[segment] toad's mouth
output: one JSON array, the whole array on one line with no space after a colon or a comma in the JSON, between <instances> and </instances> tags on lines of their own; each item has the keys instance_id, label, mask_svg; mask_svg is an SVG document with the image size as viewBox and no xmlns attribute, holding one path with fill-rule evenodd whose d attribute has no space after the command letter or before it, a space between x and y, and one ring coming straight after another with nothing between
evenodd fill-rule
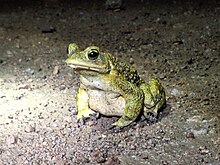
<instances>
[{"instance_id":1,"label":"toad's mouth","mask_svg":"<svg viewBox=\"0 0 220 165\"><path fill-rule=\"evenodd\" d=\"M81 64L68 64L67 62L68 66L69 66L74 69L77 70L82 70L93 71L101 73L105 73L109 72L109 69L107 67L103 67L99 66L101 67L97 66L88 66Z\"/></svg>"}]
</instances>

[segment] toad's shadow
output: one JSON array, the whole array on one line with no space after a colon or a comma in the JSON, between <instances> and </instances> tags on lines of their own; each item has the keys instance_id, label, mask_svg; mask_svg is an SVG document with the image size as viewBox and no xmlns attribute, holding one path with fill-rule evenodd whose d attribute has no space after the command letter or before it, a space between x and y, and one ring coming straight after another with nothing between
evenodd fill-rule
<instances>
[{"instance_id":1,"label":"toad's shadow","mask_svg":"<svg viewBox=\"0 0 220 165\"><path fill-rule=\"evenodd\" d=\"M137 120L128 126L122 128L118 128L114 126L112 126L112 123L116 122L120 117L107 117L100 114L98 117L94 118L93 117L88 120L94 120L96 124L93 125L92 128L93 129L97 131L112 133L122 132L126 131L131 128L134 127L138 126L139 127L143 127L151 125L157 122L159 122L164 118L169 115L170 111L171 111L172 103L168 100L166 104L166 107L162 109L159 113L159 114L156 119L157 120L149 121L148 119L144 118L142 113L141 112L140 116L136 119Z\"/></svg>"}]
</instances>

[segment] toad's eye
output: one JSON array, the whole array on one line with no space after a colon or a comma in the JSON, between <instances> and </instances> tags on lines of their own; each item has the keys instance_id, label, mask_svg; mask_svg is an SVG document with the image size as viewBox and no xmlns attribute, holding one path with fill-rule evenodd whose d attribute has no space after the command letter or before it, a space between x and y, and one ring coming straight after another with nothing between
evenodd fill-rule
<instances>
[{"instance_id":1,"label":"toad's eye","mask_svg":"<svg viewBox=\"0 0 220 165\"><path fill-rule=\"evenodd\" d=\"M88 59L91 60L96 60L97 59L99 55L99 51L95 49L92 49L88 54Z\"/></svg>"}]
</instances>

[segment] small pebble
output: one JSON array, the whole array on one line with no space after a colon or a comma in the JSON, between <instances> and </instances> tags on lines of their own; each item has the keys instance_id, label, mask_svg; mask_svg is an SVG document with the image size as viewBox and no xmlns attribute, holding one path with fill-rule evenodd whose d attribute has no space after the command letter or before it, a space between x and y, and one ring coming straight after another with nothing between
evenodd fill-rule
<instances>
[{"instance_id":1,"label":"small pebble","mask_svg":"<svg viewBox=\"0 0 220 165\"><path fill-rule=\"evenodd\" d=\"M9 57L11 57L12 53L13 55L12 51L8 50L6 51Z\"/></svg>"},{"instance_id":2,"label":"small pebble","mask_svg":"<svg viewBox=\"0 0 220 165\"><path fill-rule=\"evenodd\" d=\"M18 137L13 135L11 135L7 137L6 141L7 145L12 144L16 144L18 140Z\"/></svg>"},{"instance_id":3,"label":"small pebble","mask_svg":"<svg viewBox=\"0 0 220 165\"><path fill-rule=\"evenodd\" d=\"M205 147L207 146L200 146L199 149L200 154L204 155L209 153L209 150Z\"/></svg>"},{"instance_id":4,"label":"small pebble","mask_svg":"<svg viewBox=\"0 0 220 165\"><path fill-rule=\"evenodd\" d=\"M54 163L57 165L65 165L66 163L66 162L62 160L58 160Z\"/></svg>"},{"instance_id":5,"label":"small pebble","mask_svg":"<svg viewBox=\"0 0 220 165\"><path fill-rule=\"evenodd\" d=\"M123 8L122 7L122 0L106 0L105 7L107 10L115 10Z\"/></svg>"},{"instance_id":6,"label":"small pebble","mask_svg":"<svg viewBox=\"0 0 220 165\"><path fill-rule=\"evenodd\" d=\"M45 140L42 144L43 146L47 146L48 144Z\"/></svg>"},{"instance_id":7,"label":"small pebble","mask_svg":"<svg viewBox=\"0 0 220 165\"><path fill-rule=\"evenodd\" d=\"M72 107L69 107L68 111L71 112L72 115L77 115L78 111L77 111L76 107L70 106Z\"/></svg>"},{"instance_id":8,"label":"small pebble","mask_svg":"<svg viewBox=\"0 0 220 165\"><path fill-rule=\"evenodd\" d=\"M61 90L65 90L66 88L66 86L64 85L60 85L59 88Z\"/></svg>"},{"instance_id":9,"label":"small pebble","mask_svg":"<svg viewBox=\"0 0 220 165\"><path fill-rule=\"evenodd\" d=\"M208 132L208 130L203 128L199 130L192 130L192 132L195 136L199 136L206 135Z\"/></svg>"},{"instance_id":10,"label":"small pebble","mask_svg":"<svg viewBox=\"0 0 220 165\"><path fill-rule=\"evenodd\" d=\"M193 133L192 132L188 132L186 135L187 139L188 138L194 139L195 137Z\"/></svg>"},{"instance_id":11,"label":"small pebble","mask_svg":"<svg viewBox=\"0 0 220 165\"><path fill-rule=\"evenodd\" d=\"M34 74L34 70L30 68L27 68L25 71L30 74Z\"/></svg>"},{"instance_id":12,"label":"small pebble","mask_svg":"<svg viewBox=\"0 0 220 165\"><path fill-rule=\"evenodd\" d=\"M35 127L30 125L27 125L25 128L25 132L30 133L30 132L34 132L35 131Z\"/></svg>"},{"instance_id":13,"label":"small pebble","mask_svg":"<svg viewBox=\"0 0 220 165\"><path fill-rule=\"evenodd\" d=\"M56 29L53 27L46 27L42 29L42 33L52 33L56 32Z\"/></svg>"},{"instance_id":14,"label":"small pebble","mask_svg":"<svg viewBox=\"0 0 220 165\"><path fill-rule=\"evenodd\" d=\"M18 86L18 90L23 89L28 89L30 86L26 84L22 84Z\"/></svg>"},{"instance_id":15,"label":"small pebble","mask_svg":"<svg viewBox=\"0 0 220 165\"><path fill-rule=\"evenodd\" d=\"M134 63L134 59L132 58L130 58L129 62L132 66Z\"/></svg>"},{"instance_id":16,"label":"small pebble","mask_svg":"<svg viewBox=\"0 0 220 165\"><path fill-rule=\"evenodd\" d=\"M170 91L171 95L177 96L180 95L181 92L176 88L171 89L171 93Z\"/></svg>"},{"instance_id":17,"label":"small pebble","mask_svg":"<svg viewBox=\"0 0 220 165\"><path fill-rule=\"evenodd\" d=\"M59 66L55 66L53 70L53 75L55 75L59 73Z\"/></svg>"}]
</instances>

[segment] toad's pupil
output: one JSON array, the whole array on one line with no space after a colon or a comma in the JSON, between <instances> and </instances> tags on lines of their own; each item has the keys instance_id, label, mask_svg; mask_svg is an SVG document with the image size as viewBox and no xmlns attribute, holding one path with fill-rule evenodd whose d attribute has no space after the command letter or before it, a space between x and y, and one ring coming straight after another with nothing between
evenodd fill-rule
<instances>
[{"instance_id":1,"label":"toad's pupil","mask_svg":"<svg viewBox=\"0 0 220 165\"><path fill-rule=\"evenodd\" d=\"M93 51L88 54L89 59L93 59L91 60L97 59L97 58L99 54L99 52L95 51Z\"/></svg>"}]
</instances>

